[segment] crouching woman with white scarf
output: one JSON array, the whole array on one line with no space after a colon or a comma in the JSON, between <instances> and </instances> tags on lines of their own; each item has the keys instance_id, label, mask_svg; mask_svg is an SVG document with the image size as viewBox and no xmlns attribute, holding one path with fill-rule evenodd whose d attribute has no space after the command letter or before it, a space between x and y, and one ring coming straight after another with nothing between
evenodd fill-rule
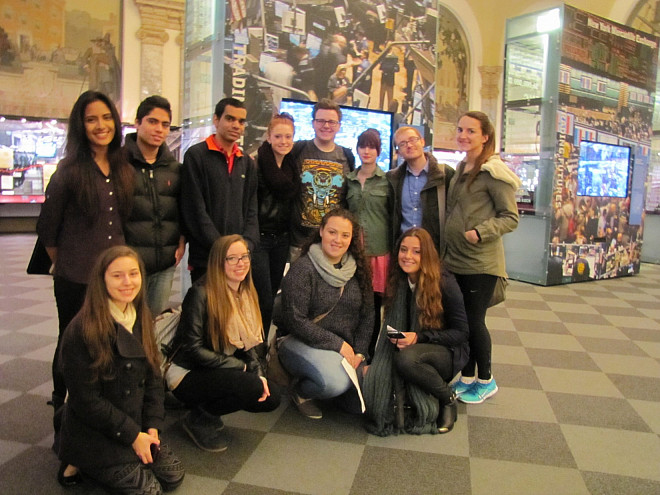
<instances>
[{"instance_id":1,"label":"crouching woman with white scarf","mask_svg":"<svg viewBox=\"0 0 660 495\"><path fill-rule=\"evenodd\" d=\"M183 301L181 319L173 345L174 354L173 363L166 373L167 386L179 400L193 408L183 421L183 427L197 446L203 450L217 452L227 450L228 438L220 432L224 426L221 416L240 410L252 412L267 412L276 409L280 402L280 392L277 386L267 380L254 348L263 341L263 332L257 294L251 279L250 254L246 241L238 234L218 238L211 248L206 275L190 288Z\"/></svg>"}]
</instances>

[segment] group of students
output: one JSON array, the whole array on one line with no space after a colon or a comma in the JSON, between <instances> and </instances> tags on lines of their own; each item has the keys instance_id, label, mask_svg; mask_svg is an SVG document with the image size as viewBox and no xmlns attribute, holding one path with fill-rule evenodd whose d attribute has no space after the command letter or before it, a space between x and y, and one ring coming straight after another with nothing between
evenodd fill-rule
<instances>
[{"instance_id":1,"label":"group of students","mask_svg":"<svg viewBox=\"0 0 660 495\"><path fill-rule=\"evenodd\" d=\"M61 334L53 363L56 449L62 463L57 478L65 487L81 482L81 473L120 493L158 493L178 487L185 475L179 459L158 439L163 420L163 381L174 396L191 409L181 425L199 448L217 453L228 447L222 416L238 410L267 413L280 405L282 388L266 377L264 353L276 295L281 287L281 309L276 319L278 360L290 375L289 396L300 412L311 419L323 417L317 401L336 398L348 412L366 412L367 430L379 436L401 431L447 433L456 421L456 399L478 404L498 391L490 369L491 343L484 316L498 277L506 277L501 236L517 227L516 177L494 153L494 128L484 113L468 112L458 123L457 144L467 155L455 173L423 152L424 140L416 129L404 126L395 133L395 144L405 163L386 174L375 164L381 150L380 134L370 128L357 138L358 169L351 151L333 144L341 123L341 109L327 99L314 106L313 123L316 139L294 143L294 119L285 113L274 116L254 162L236 146L246 123L245 107L234 99L223 99L215 109L216 133L187 152L179 179L163 141L172 115L157 105L137 113L138 137L127 135L126 146L143 159L144 167L128 164L121 148L120 121L114 105L101 93L85 92L76 103L71 114L65 156L49 185L37 230L54 264L54 288ZM171 277L158 277L178 264L187 240L194 284L184 297L180 321L163 377L155 342L152 315L161 310L162 293L171 291ZM321 165L342 179L331 199L319 199L301 186L301 174ZM157 191L150 198L165 196L166 205L150 205L137 192ZM160 161L173 175L153 174L149 166ZM149 237L143 232L159 233L145 247L130 240ZM286 262L292 265L283 279Z\"/></svg>"}]
</instances>

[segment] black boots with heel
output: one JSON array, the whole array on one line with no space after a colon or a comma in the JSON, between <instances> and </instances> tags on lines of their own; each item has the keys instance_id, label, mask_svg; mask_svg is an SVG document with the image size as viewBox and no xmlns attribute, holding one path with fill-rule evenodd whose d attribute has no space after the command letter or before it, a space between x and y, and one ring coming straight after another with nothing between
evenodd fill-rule
<instances>
[{"instance_id":1,"label":"black boots with heel","mask_svg":"<svg viewBox=\"0 0 660 495\"><path fill-rule=\"evenodd\" d=\"M450 432L453 428L454 424L457 419L457 401L456 397L453 393L451 399L449 402L442 406L439 414L437 423L438 427L438 433L442 434Z\"/></svg>"}]
</instances>

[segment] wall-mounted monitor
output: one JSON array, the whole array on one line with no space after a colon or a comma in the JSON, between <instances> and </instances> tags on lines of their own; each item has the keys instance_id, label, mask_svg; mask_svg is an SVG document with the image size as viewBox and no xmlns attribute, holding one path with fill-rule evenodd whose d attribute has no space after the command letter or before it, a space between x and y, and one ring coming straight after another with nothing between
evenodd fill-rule
<instances>
[{"instance_id":1,"label":"wall-mounted monitor","mask_svg":"<svg viewBox=\"0 0 660 495\"><path fill-rule=\"evenodd\" d=\"M581 141L578 166L577 189L577 196L604 197L623 198L627 197L631 170L631 147L588 141Z\"/></svg>"},{"instance_id":2,"label":"wall-mounted monitor","mask_svg":"<svg viewBox=\"0 0 660 495\"><path fill-rule=\"evenodd\" d=\"M336 143L349 148L355 153L357 162L355 166L359 166L359 159L356 152L357 137L366 129L373 128L380 132L382 144L381 151L377 161L379 167L385 171L389 170L391 165L392 141L392 126L393 114L389 112L360 108L341 106L342 116L341 128L335 139ZM314 139L314 131L312 125L312 111L314 102L283 98L280 105L280 112L287 112L295 118L295 140L301 140Z\"/></svg>"}]
</instances>

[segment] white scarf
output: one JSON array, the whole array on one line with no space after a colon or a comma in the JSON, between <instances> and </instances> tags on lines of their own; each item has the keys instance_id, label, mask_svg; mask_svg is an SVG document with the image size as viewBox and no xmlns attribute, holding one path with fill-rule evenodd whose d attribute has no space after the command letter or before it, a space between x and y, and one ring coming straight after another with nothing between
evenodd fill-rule
<instances>
[{"instance_id":1,"label":"white scarf","mask_svg":"<svg viewBox=\"0 0 660 495\"><path fill-rule=\"evenodd\" d=\"M113 300L109 299L109 307L111 315L115 321L128 330L131 334L136 320L136 310L132 302L127 305L126 310L122 311L114 302Z\"/></svg>"}]
</instances>

